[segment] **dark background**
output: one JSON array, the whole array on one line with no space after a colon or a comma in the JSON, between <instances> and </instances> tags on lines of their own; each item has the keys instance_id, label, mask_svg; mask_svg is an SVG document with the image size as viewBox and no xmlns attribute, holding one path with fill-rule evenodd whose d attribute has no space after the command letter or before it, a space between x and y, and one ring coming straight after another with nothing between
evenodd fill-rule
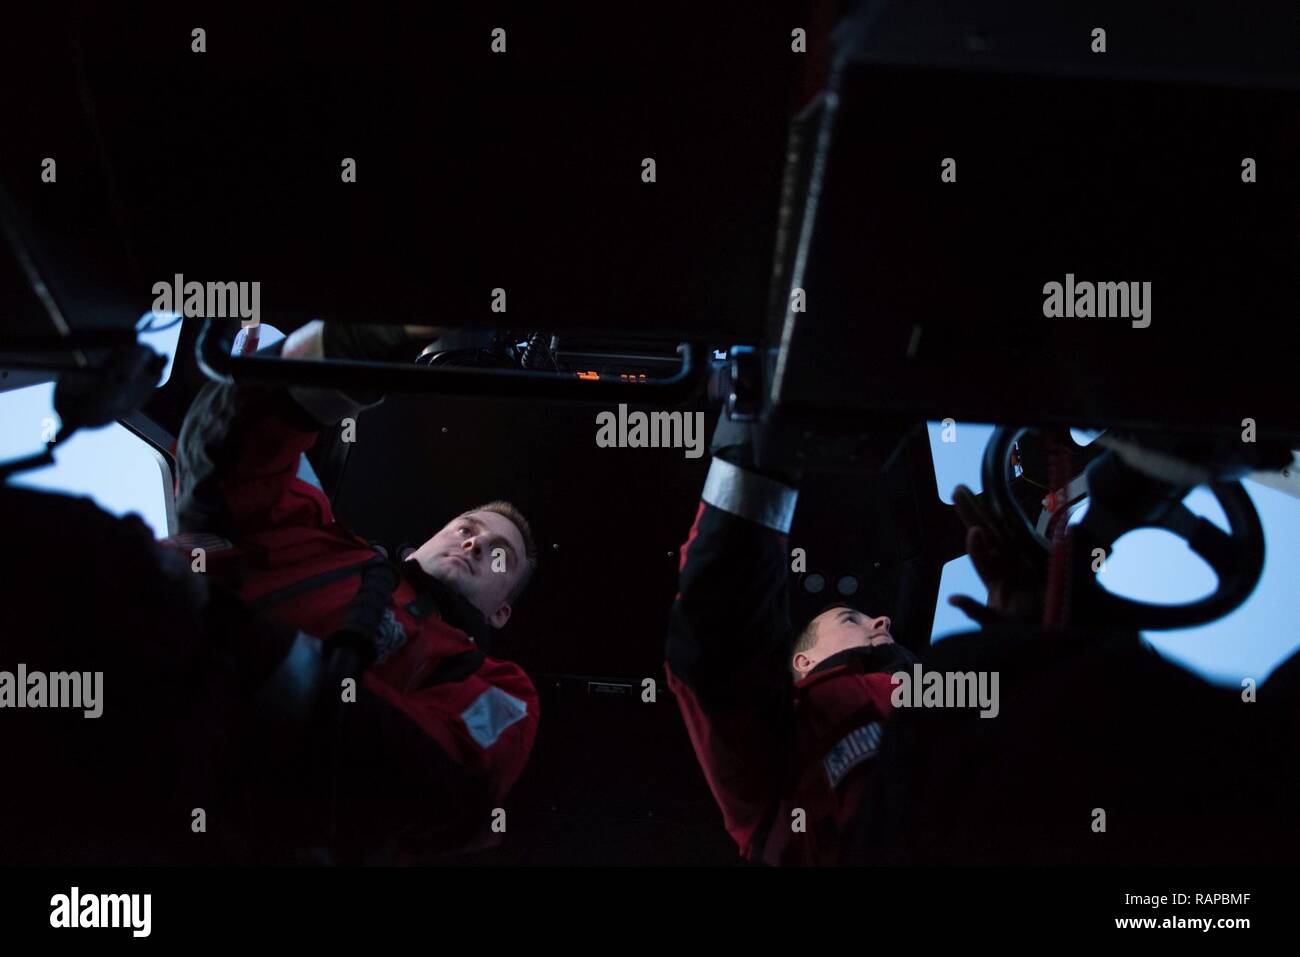
<instances>
[{"instance_id":1,"label":"dark background","mask_svg":"<svg viewBox=\"0 0 1300 957\"><path fill-rule=\"evenodd\" d=\"M0 173L32 250L75 329L128 326L153 304L152 284L172 278L261 280L263 320L287 332L310 317L421 321L453 325L501 324L489 310L491 288L507 288L511 328L634 329L645 334L730 341L757 338L767 293L787 120L815 86L824 58L792 55L789 30L800 24L824 47L832 7L633 3L593 10L473 3L389 11L59 4L9 17ZM393 395L363 418L335 500L339 519L376 543L420 542L458 510L498 496L512 499L533 519L542 566L507 635L507 650L529 670L541 694L542 728L530 765L509 801L509 840L484 863L734 863L738 858L698 768L662 674L662 647L681 545L695 511L709 457L687 460L679 449L595 449L595 406ZM195 324L186 322L173 378L145 411L174 436L202 378L192 360ZM48 332L49 321L4 256L5 332ZM58 159L57 188L38 181L44 156ZM507 28L508 55L490 54L490 29ZM826 573L849 568L827 549L812 559ZM358 183L339 182L344 156L358 160ZM192 27L207 29L207 54L190 53ZM698 397L688 409L705 412L706 443L717 411ZM657 160L658 183L641 183L641 158ZM641 703L641 680L658 682L658 702Z\"/></svg>"},{"instance_id":2,"label":"dark background","mask_svg":"<svg viewBox=\"0 0 1300 957\"><path fill-rule=\"evenodd\" d=\"M186 279L261 281L264 320L288 331L310 317L499 325L489 308L491 288L507 288L511 327L619 331L719 345L759 339L767 318L788 122L826 78L828 30L847 3L621 4L585 10L569 5L442 4L398 10L278 10L262 7L60 4L5 14L0 61L0 177L31 247L75 329L128 326L151 306L153 282ZM694 514L708 461L666 449L595 449L595 406L393 395L364 417L335 502L339 518L367 538L390 546L423 540L456 511L499 496L514 500L533 521L542 552L540 572L509 630L506 649L532 673L542 697L542 728L531 763L510 799L510 840L483 863L730 863L736 860L662 677L662 647L680 547ZM806 486L790 545L808 548L809 572L862 580L860 602L869 613L896 613L909 564L931 562L937 500L923 459L899 473L813 477ZM967 249L992 248L1010 232L992 201L920 214L889 190L892 225L828 255L828 288L843 290L871 250L874 273L923 288L946 243L933 224L956 230ZM952 57L973 34L1002 52L1037 36L1047 58L1065 56L1061 44L1004 5L889 4L889 56ZM1198 19L1182 4L1151 4L1138 31L1111 30L1118 64L1197 65L1183 35L1219 36L1223 63L1239 68L1286 53L1286 33L1241 30L1229 14ZM806 363L808 393L826 402L884 362L865 344L826 350L861 317L850 297L839 329L804 327L820 353ZM972 96L941 111L971 143L993 134L1007 157L1029 149L997 102ZM890 73L896 97L875 105L876 119L910 131L913 149L934 147L934 103ZM50 329L10 258L0 255L0 308L6 333ZM185 360L146 411L174 435L202 376ZM1034 411L1034 399L979 368L989 381L961 386L1011 418ZM1155 380L1116 376L1103 349L1073 379L1084 403L1099 381L1140 395ZM950 316L948 344L927 372L972 371L960 316ZM872 152L880 127L860 126L848 158L875 158L885 179L898 175L897 151ZM1259 349L1283 357L1295 312L1257 318ZM909 645L928 640L928 620L898 623ZM42 157L58 159L58 188L39 183ZM864 228L849 202L831 220L844 230ZM507 27L508 54L491 55L489 30ZM790 53L792 27L808 29L809 55ZM358 160L358 183L339 182L342 157ZM642 157L657 159L658 183L640 182ZM190 53L192 27L207 29L207 53ZM716 412L698 395L683 411L703 411L710 431ZM658 681L658 702L641 703L642 679ZM1055 24L1075 31L1085 14L1074 12ZM181 353L193 351L194 326L187 322ZM987 162L1009 185L1016 168ZM1121 26L1125 5L1100 5ZM1086 190L1071 209L1087 213Z\"/></svg>"},{"instance_id":3,"label":"dark background","mask_svg":"<svg viewBox=\"0 0 1300 957\"><path fill-rule=\"evenodd\" d=\"M786 122L801 98L811 58L790 52L790 29L819 23L805 5L627 3L611 9L467 3L308 13L260 7L56 4L9 22L3 177L80 323L131 321L152 302L151 285L175 274L260 281L267 322L308 316L433 318L447 325L498 324L489 307L493 287L507 288L510 323L524 327L638 328L671 336L717 329L733 336L756 328L766 292ZM35 172L46 155L58 159L58 189L44 188ZM491 28L507 28L507 54L490 53ZM207 30L207 53L191 53L190 30ZM357 183L340 182L343 157L357 160ZM642 158L657 160L657 183L641 182Z\"/></svg>"}]
</instances>

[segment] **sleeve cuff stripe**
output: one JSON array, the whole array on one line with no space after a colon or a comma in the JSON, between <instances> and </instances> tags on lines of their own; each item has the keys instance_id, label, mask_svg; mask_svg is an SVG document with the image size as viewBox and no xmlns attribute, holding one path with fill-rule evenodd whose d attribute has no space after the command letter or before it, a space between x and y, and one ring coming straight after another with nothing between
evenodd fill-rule
<instances>
[{"instance_id":1,"label":"sleeve cuff stripe","mask_svg":"<svg viewBox=\"0 0 1300 957\"><path fill-rule=\"evenodd\" d=\"M713 458L701 498L706 504L785 534L789 532L799 491L768 477L744 470L721 459Z\"/></svg>"}]
</instances>

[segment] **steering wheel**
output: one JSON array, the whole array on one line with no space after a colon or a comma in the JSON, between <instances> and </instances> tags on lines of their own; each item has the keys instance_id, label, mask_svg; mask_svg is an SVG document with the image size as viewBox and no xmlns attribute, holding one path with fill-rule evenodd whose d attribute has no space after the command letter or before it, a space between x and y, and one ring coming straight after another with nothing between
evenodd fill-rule
<instances>
[{"instance_id":1,"label":"steering wheel","mask_svg":"<svg viewBox=\"0 0 1300 957\"><path fill-rule=\"evenodd\" d=\"M1058 503L1049 511L1046 501L1048 496L1057 497L1057 490L1048 489L1046 470L1036 476L1031 476L1019 444L1030 433L1036 431L1028 428L998 426L985 446L981 470L982 487L995 512L1007 520L1005 524L1021 550L1033 560L1045 559L1051 547L1050 532L1052 523L1064 517L1064 508L1082 500L1086 494L1082 472L1072 478L1064 492L1065 501ZM1026 512L1022 503L1032 497L1044 499L1041 513L1035 517ZM1022 487L1036 488L1049 495L1020 494ZM1017 463L1022 467L1022 477L1013 479L1012 470ZM1094 448L1085 453L1088 459L1095 457L1098 451ZM1070 442L1063 429L1060 436L1062 441ZM1019 450L1021 454L1018 463L1014 454Z\"/></svg>"},{"instance_id":2,"label":"steering wheel","mask_svg":"<svg viewBox=\"0 0 1300 957\"><path fill-rule=\"evenodd\" d=\"M1076 609L1088 620L1137 629L1161 630L1191 627L1221 618L1239 606L1253 591L1262 573L1265 551L1263 531L1255 506L1240 481L1211 481L1206 484L1227 516L1229 532L1190 511L1181 501L1195 486L1177 484L1139 472L1108 449L1093 458L1083 474L1089 505L1087 516L1073 528L1071 579ZM1210 595L1186 604L1163 605L1120 597L1103 588L1092 568L1094 548L1109 556L1116 541L1129 531L1143 527L1160 528L1178 537L1214 571L1219 584ZM982 469L983 488L994 511L1004 518L1020 549L1045 560L1050 543L1040 529L1031 524L1012 490L1010 468L1012 448L1028 429L998 427L986 446Z\"/></svg>"}]
</instances>

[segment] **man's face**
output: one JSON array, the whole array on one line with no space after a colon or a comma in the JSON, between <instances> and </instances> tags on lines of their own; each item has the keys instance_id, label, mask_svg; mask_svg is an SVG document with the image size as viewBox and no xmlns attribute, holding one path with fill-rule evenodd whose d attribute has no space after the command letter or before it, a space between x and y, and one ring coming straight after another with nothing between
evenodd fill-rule
<instances>
[{"instance_id":1,"label":"man's face","mask_svg":"<svg viewBox=\"0 0 1300 957\"><path fill-rule=\"evenodd\" d=\"M872 617L847 607L836 607L824 611L814 619L816 641L813 647L794 655L792 663L801 676L806 675L822 661L840 652L853 648L889 644L893 643L890 618L884 616Z\"/></svg>"},{"instance_id":2,"label":"man's face","mask_svg":"<svg viewBox=\"0 0 1300 957\"><path fill-rule=\"evenodd\" d=\"M506 598L524 575L526 555L522 534L511 520L495 512L475 511L455 518L410 555L408 559L417 561L424 572L454 589L482 612L490 625L501 628L510 617L511 607Z\"/></svg>"}]
</instances>

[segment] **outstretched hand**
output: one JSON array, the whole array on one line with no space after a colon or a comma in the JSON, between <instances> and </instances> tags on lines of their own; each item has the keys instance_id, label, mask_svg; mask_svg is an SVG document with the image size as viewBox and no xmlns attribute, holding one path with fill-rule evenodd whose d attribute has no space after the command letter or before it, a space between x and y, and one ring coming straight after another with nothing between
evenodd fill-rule
<instances>
[{"instance_id":1,"label":"outstretched hand","mask_svg":"<svg viewBox=\"0 0 1300 957\"><path fill-rule=\"evenodd\" d=\"M988 601L985 605L966 595L951 595L949 602L978 624L983 625L1006 621L1037 622L1042 616L1045 585L1045 569L1031 560L1017 544L1005 519L998 517L982 506L967 486L958 484L953 494L954 506L967 529L966 547L976 571L988 591Z\"/></svg>"},{"instance_id":2,"label":"outstretched hand","mask_svg":"<svg viewBox=\"0 0 1300 957\"><path fill-rule=\"evenodd\" d=\"M439 334L438 327L415 325L366 325L335 322L325 322L322 337L324 358L382 361L413 361L422 347Z\"/></svg>"}]
</instances>

